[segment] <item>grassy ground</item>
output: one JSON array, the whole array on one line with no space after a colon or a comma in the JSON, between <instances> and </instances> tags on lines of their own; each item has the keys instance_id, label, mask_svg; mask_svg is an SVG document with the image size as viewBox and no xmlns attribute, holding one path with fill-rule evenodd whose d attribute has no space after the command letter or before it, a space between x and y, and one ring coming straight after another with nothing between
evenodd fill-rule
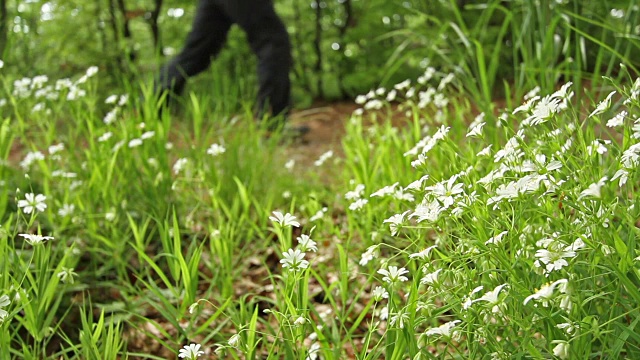
<instances>
[{"instance_id":1,"label":"grassy ground","mask_svg":"<svg viewBox=\"0 0 640 360\"><path fill-rule=\"evenodd\" d=\"M424 78L373 91L356 99L359 106L346 123L339 157L327 152L311 163L289 160L306 147L286 144L276 136L268 137L245 118L233 118L200 106L201 99L193 96L179 123L167 112L158 120L151 104L134 104L125 96L98 99L99 73L58 91L57 98L41 102L34 94L50 83L33 79L21 94L18 84L9 84L11 116L3 120L1 149L3 154L2 267L2 346L14 358L173 358L184 345L199 343L204 357L243 358L420 358L443 357L466 358L585 358L597 354L633 358L637 355L638 279L636 170L640 81L629 80L625 87L612 82L603 101L592 105L576 98L570 82L551 94L532 92L522 106L480 114L457 95L459 79L428 69Z\"/></svg>"},{"instance_id":2,"label":"grassy ground","mask_svg":"<svg viewBox=\"0 0 640 360\"><path fill-rule=\"evenodd\" d=\"M596 62L610 77L583 72L567 59L543 72L546 46L514 67L522 76L503 85L505 96L497 102L492 96L500 58L484 56L478 42L461 40L467 61L452 73L426 66L421 77L374 90L335 110L306 110L295 113L292 121L312 124L307 146L275 135L269 136L253 123L240 88L216 88L215 99L201 91L186 96L180 110L157 115L156 103L138 101L134 85L110 96L101 95L101 71L93 68L70 79L25 78L0 71L5 96L0 108L0 359L228 358L233 359L528 359L640 358L638 330L640 295L638 168L640 161L640 81L619 40L613 47L601 41ZM477 29L460 28L459 35L471 36ZM613 67L611 58L624 63Z\"/></svg>"}]
</instances>

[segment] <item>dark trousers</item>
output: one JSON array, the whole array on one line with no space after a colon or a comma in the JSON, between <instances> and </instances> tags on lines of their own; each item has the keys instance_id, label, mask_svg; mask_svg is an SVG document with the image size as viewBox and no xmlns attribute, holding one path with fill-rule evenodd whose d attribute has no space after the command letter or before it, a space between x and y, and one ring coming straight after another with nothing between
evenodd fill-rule
<instances>
[{"instance_id":1,"label":"dark trousers","mask_svg":"<svg viewBox=\"0 0 640 360\"><path fill-rule=\"evenodd\" d=\"M252 51L256 54L258 61L257 69L259 85L256 108L259 117L270 110L273 115L285 113L290 105L290 83L289 74L292 64L291 47L287 30L275 11L271 0L199 0L195 17L184 47L176 57L162 68L159 80L159 90L171 90L177 93L181 92L187 79L207 69L211 61L221 50L231 26L236 23L245 31Z\"/></svg>"}]
</instances>

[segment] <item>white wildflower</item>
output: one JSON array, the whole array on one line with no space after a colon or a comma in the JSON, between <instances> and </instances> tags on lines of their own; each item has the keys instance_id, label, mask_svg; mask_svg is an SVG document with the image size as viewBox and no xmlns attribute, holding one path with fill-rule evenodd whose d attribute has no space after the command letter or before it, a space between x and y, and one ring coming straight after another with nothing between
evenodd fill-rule
<instances>
[{"instance_id":1,"label":"white wildflower","mask_svg":"<svg viewBox=\"0 0 640 360\"><path fill-rule=\"evenodd\" d=\"M25 214L30 214L36 210L39 212L43 212L48 207L45 203L46 197L45 195L41 194L36 195L32 193L25 193L25 200L18 200L17 206L22 209Z\"/></svg>"},{"instance_id":2,"label":"white wildflower","mask_svg":"<svg viewBox=\"0 0 640 360\"><path fill-rule=\"evenodd\" d=\"M490 156L490 150L492 146L492 144L489 145L481 150L481 151L476 154L476 156L481 157L486 156Z\"/></svg>"},{"instance_id":3,"label":"white wildflower","mask_svg":"<svg viewBox=\"0 0 640 360\"><path fill-rule=\"evenodd\" d=\"M454 196L455 196L463 192L464 184L460 183L454 184L458 177L456 174L446 181L440 182L432 186L426 188L426 190L430 190L443 205L444 208L447 208L454 203Z\"/></svg>"},{"instance_id":4,"label":"white wildflower","mask_svg":"<svg viewBox=\"0 0 640 360\"><path fill-rule=\"evenodd\" d=\"M333 152L334 151L330 150L321 155L314 163L315 166L320 166L327 160L333 156Z\"/></svg>"},{"instance_id":5,"label":"white wildflower","mask_svg":"<svg viewBox=\"0 0 640 360\"><path fill-rule=\"evenodd\" d=\"M442 269L439 269L431 273L426 274L425 276L421 278L420 283L423 284L433 285L437 283L438 281L438 276Z\"/></svg>"},{"instance_id":6,"label":"white wildflower","mask_svg":"<svg viewBox=\"0 0 640 360\"><path fill-rule=\"evenodd\" d=\"M503 288L509 285L507 284L502 284L497 286L491 291L489 291L479 298L473 301L473 303L482 301L487 302L491 309L492 313L499 313L500 309L501 301L500 303L499 295Z\"/></svg>"},{"instance_id":7,"label":"white wildflower","mask_svg":"<svg viewBox=\"0 0 640 360\"><path fill-rule=\"evenodd\" d=\"M504 231L488 239L484 244L487 245L491 244L493 245L497 245L501 243L503 238L508 232L509 231Z\"/></svg>"},{"instance_id":8,"label":"white wildflower","mask_svg":"<svg viewBox=\"0 0 640 360\"><path fill-rule=\"evenodd\" d=\"M525 160L521 168L522 172L536 172L540 174L545 174L549 172L557 170L563 167L561 161L551 159L548 163L546 160L546 156L543 154L537 154L535 157L535 161Z\"/></svg>"},{"instance_id":9,"label":"white wildflower","mask_svg":"<svg viewBox=\"0 0 640 360\"><path fill-rule=\"evenodd\" d=\"M58 215L62 217L66 217L72 215L75 209L75 206L72 204L63 204L63 205L58 211Z\"/></svg>"},{"instance_id":10,"label":"white wildflower","mask_svg":"<svg viewBox=\"0 0 640 360\"><path fill-rule=\"evenodd\" d=\"M284 166L285 166L286 169L290 171L294 168L295 162L295 160L293 159L291 159L287 161Z\"/></svg>"},{"instance_id":11,"label":"white wildflower","mask_svg":"<svg viewBox=\"0 0 640 360\"><path fill-rule=\"evenodd\" d=\"M118 99L118 96L114 94L112 95L111 95L105 99L105 104L115 104Z\"/></svg>"},{"instance_id":12,"label":"white wildflower","mask_svg":"<svg viewBox=\"0 0 640 360\"><path fill-rule=\"evenodd\" d=\"M530 112L533 107L534 106L536 101L540 99L540 97L538 96L534 96L534 97L524 100L528 100L526 102L515 109L512 113L512 114L516 114L520 112L522 112L526 113Z\"/></svg>"},{"instance_id":13,"label":"white wildflower","mask_svg":"<svg viewBox=\"0 0 640 360\"><path fill-rule=\"evenodd\" d=\"M221 155L221 154L225 153L226 149L223 145L221 145L214 143L208 148L207 153L208 154L214 157Z\"/></svg>"},{"instance_id":14,"label":"white wildflower","mask_svg":"<svg viewBox=\"0 0 640 360\"><path fill-rule=\"evenodd\" d=\"M64 143L60 143L58 144L49 146L48 149L49 154L52 155L64 150L65 146Z\"/></svg>"},{"instance_id":15,"label":"white wildflower","mask_svg":"<svg viewBox=\"0 0 640 360\"><path fill-rule=\"evenodd\" d=\"M86 75L89 77L91 77L95 75L98 71L100 69L96 66L90 66L86 71Z\"/></svg>"},{"instance_id":16,"label":"white wildflower","mask_svg":"<svg viewBox=\"0 0 640 360\"><path fill-rule=\"evenodd\" d=\"M590 184L588 188L584 190L580 193L579 199L586 197L591 197L600 198L601 196L601 189L605 184L605 183L608 179L606 176L602 178L596 183L594 183Z\"/></svg>"},{"instance_id":17,"label":"white wildflower","mask_svg":"<svg viewBox=\"0 0 640 360\"><path fill-rule=\"evenodd\" d=\"M429 257L433 249L437 248L437 245L432 245L419 252L410 254L408 258L415 259L420 259L424 261L425 260Z\"/></svg>"},{"instance_id":18,"label":"white wildflower","mask_svg":"<svg viewBox=\"0 0 640 360\"><path fill-rule=\"evenodd\" d=\"M576 251L568 251L557 249L549 248L551 249L540 249L535 252L535 257L539 259L535 261L534 264L537 267L542 267L542 263L545 265L544 269L545 275L549 275L551 272L562 269L562 267L568 266L568 262L565 258L573 259L576 255Z\"/></svg>"},{"instance_id":19,"label":"white wildflower","mask_svg":"<svg viewBox=\"0 0 640 360\"><path fill-rule=\"evenodd\" d=\"M371 197L385 197L385 196L394 194L399 183L397 181L396 183L384 187L376 191L369 196Z\"/></svg>"},{"instance_id":20,"label":"white wildflower","mask_svg":"<svg viewBox=\"0 0 640 360\"><path fill-rule=\"evenodd\" d=\"M417 206L413 214L409 217L416 217L418 223L426 220L432 222L437 221L441 212L445 210L439 203L438 201L433 201L429 202L424 202Z\"/></svg>"},{"instance_id":21,"label":"white wildflower","mask_svg":"<svg viewBox=\"0 0 640 360\"><path fill-rule=\"evenodd\" d=\"M110 139L113 135L111 132L106 132L98 138L98 142L104 142Z\"/></svg>"},{"instance_id":22,"label":"white wildflower","mask_svg":"<svg viewBox=\"0 0 640 360\"><path fill-rule=\"evenodd\" d=\"M147 131L143 133L140 138L143 140L149 139L155 136L155 131Z\"/></svg>"},{"instance_id":23,"label":"white wildflower","mask_svg":"<svg viewBox=\"0 0 640 360\"><path fill-rule=\"evenodd\" d=\"M387 299L389 296L389 292L388 294L387 290L380 286L376 286L376 288L374 289L372 294L375 301L380 301L383 299Z\"/></svg>"},{"instance_id":24,"label":"white wildflower","mask_svg":"<svg viewBox=\"0 0 640 360\"><path fill-rule=\"evenodd\" d=\"M409 279L403 275L410 272L403 267L399 268L396 266L390 266L386 269L380 269L376 272L383 276L382 280L387 283L394 284L398 282L404 282Z\"/></svg>"},{"instance_id":25,"label":"white wildflower","mask_svg":"<svg viewBox=\"0 0 640 360\"><path fill-rule=\"evenodd\" d=\"M391 232L391 235L394 236L397 234L398 230L401 226L405 219L405 216L410 212L408 211L403 212L405 213L400 214L396 214L383 221L383 223L389 223L390 228Z\"/></svg>"},{"instance_id":26,"label":"white wildflower","mask_svg":"<svg viewBox=\"0 0 640 360\"><path fill-rule=\"evenodd\" d=\"M575 331L576 330L580 328L580 325L577 323L572 323L566 322L568 323L564 323L558 324L556 326L557 328L565 331L568 335L572 335Z\"/></svg>"},{"instance_id":27,"label":"white wildflower","mask_svg":"<svg viewBox=\"0 0 640 360\"><path fill-rule=\"evenodd\" d=\"M198 358L199 356L204 355L204 351L201 351L201 345L192 343L190 345L186 345L181 349L179 351L178 357L184 359L190 360L194 360Z\"/></svg>"},{"instance_id":28,"label":"white wildflower","mask_svg":"<svg viewBox=\"0 0 640 360\"><path fill-rule=\"evenodd\" d=\"M389 320L389 325L393 326L397 325L398 328L403 329L404 327L405 321L406 323L409 319L409 314L406 312L401 310L397 313L391 316Z\"/></svg>"},{"instance_id":29,"label":"white wildflower","mask_svg":"<svg viewBox=\"0 0 640 360\"><path fill-rule=\"evenodd\" d=\"M438 335L446 337L450 337L452 333L452 331L456 326L456 325L462 321L459 320L454 320L441 325L439 327L428 329L425 333L426 336Z\"/></svg>"},{"instance_id":30,"label":"white wildflower","mask_svg":"<svg viewBox=\"0 0 640 360\"><path fill-rule=\"evenodd\" d=\"M316 242L310 238L310 236L305 234L301 234L301 236L297 237L297 240L301 251L304 252L310 251L315 252L318 250Z\"/></svg>"},{"instance_id":31,"label":"white wildflower","mask_svg":"<svg viewBox=\"0 0 640 360\"><path fill-rule=\"evenodd\" d=\"M328 209L327 207L323 207L322 209L317 211L314 215L309 218L310 223L311 222L314 222L319 220L323 218L325 213L329 210Z\"/></svg>"},{"instance_id":32,"label":"white wildflower","mask_svg":"<svg viewBox=\"0 0 640 360\"><path fill-rule=\"evenodd\" d=\"M142 145L143 144L143 140L139 138L135 138L131 140L130 140L128 144L128 147L131 148L137 147Z\"/></svg>"},{"instance_id":33,"label":"white wildflower","mask_svg":"<svg viewBox=\"0 0 640 360\"><path fill-rule=\"evenodd\" d=\"M278 211L274 211L272 212L273 216L270 216L269 219L274 222L279 224L282 227L287 227L291 226L300 227L300 222L296 221L296 217L292 215L289 213L283 214L282 212Z\"/></svg>"},{"instance_id":34,"label":"white wildflower","mask_svg":"<svg viewBox=\"0 0 640 360\"><path fill-rule=\"evenodd\" d=\"M26 154L24 158L20 163L20 166L25 170L26 170L36 161L44 160L44 154L43 154L39 151L34 151Z\"/></svg>"},{"instance_id":35,"label":"white wildflower","mask_svg":"<svg viewBox=\"0 0 640 360\"><path fill-rule=\"evenodd\" d=\"M546 96L540 100L533 109L532 115L527 118L523 121L523 124L533 126L543 123L547 121L555 114L559 111L559 106L560 100L553 98L550 96Z\"/></svg>"},{"instance_id":36,"label":"white wildflower","mask_svg":"<svg viewBox=\"0 0 640 360\"><path fill-rule=\"evenodd\" d=\"M617 91L613 91L608 94L606 98L598 104L596 108L589 116L589 118L593 117L593 116L602 114L603 113L610 108L611 104L611 99L616 92Z\"/></svg>"},{"instance_id":37,"label":"white wildflower","mask_svg":"<svg viewBox=\"0 0 640 360\"><path fill-rule=\"evenodd\" d=\"M609 127L616 127L624 125L624 121L625 117L629 114L625 111L622 111L609 120L607 122L606 126Z\"/></svg>"},{"instance_id":38,"label":"white wildflower","mask_svg":"<svg viewBox=\"0 0 640 360\"><path fill-rule=\"evenodd\" d=\"M399 83L393 86L397 90L401 90L409 88L410 84L411 84L411 80L410 79L406 79L406 80Z\"/></svg>"},{"instance_id":39,"label":"white wildflower","mask_svg":"<svg viewBox=\"0 0 640 360\"><path fill-rule=\"evenodd\" d=\"M359 265L364 266L368 264L373 258L377 257L378 253L378 248L377 244L372 246L368 247L366 251L361 255L361 260L359 261Z\"/></svg>"},{"instance_id":40,"label":"white wildflower","mask_svg":"<svg viewBox=\"0 0 640 360\"><path fill-rule=\"evenodd\" d=\"M294 250L290 248L287 252L282 253L283 257L280 261L284 268L289 268L290 271L299 271L308 268L309 262L303 259L306 254L298 249Z\"/></svg>"},{"instance_id":41,"label":"white wildflower","mask_svg":"<svg viewBox=\"0 0 640 360\"><path fill-rule=\"evenodd\" d=\"M471 128L470 129L468 133L467 132L466 137L481 137L482 135L482 129L486 123L487 122L482 122Z\"/></svg>"},{"instance_id":42,"label":"white wildflower","mask_svg":"<svg viewBox=\"0 0 640 360\"><path fill-rule=\"evenodd\" d=\"M620 187L624 185L627 181L629 176L629 172L625 169L619 169L614 175L611 179L610 181L612 182L618 179L619 179L619 185Z\"/></svg>"},{"instance_id":43,"label":"white wildflower","mask_svg":"<svg viewBox=\"0 0 640 360\"><path fill-rule=\"evenodd\" d=\"M21 236L25 239L26 242L33 246L36 246L41 244L45 241L54 239L54 237L50 236L45 236L37 234L18 234Z\"/></svg>"},{"instance_id":44,"label":"white wildflower","mask_svg":"<svg viewBox=\"0 0 640 360\"><path fill-rule=\"evenodd\" d=\"M11 302L8 295L3 295L1 296L0 297L0 324L8 317L9 313L5 310L3 309L9 306Z\"/></svg>"},{"instance_id":45,"label":"white wildflower","mask_svg":"<svg viewBox=\"0 0 640 360\"><path fill-rule=\"evenodd\" d=\"M424 175L419 179L414 181L408 185L404 188L404 191L413 190L414 190L418 191L423 189L423 184L429 177L429 175Z\"/></svg>"},{"instance_id":46,"label":"white wildflower","mask_svg":"<svg viewBox=\"0 0 640 360\"><path fill-rule=\"evenodd\" d=\"M56 274L59 279L62 283L65 283L74 284L75 280L75 277L79 276L78 275L78 274L74 272L74 268L70 268L62 267L61 271Z\"/></svg>"},{"instance_id":47,"label":"white wildflower","mask_svg":"<svg viewBox=\"0 0 640 360\"><path fill-rule=\"evenodd\" d=\"M359 199L363 196L365 188L365 184L360 184L356 185L355 189L346 193L344 197L345 197L346 200L355 200Z\"/></svg>"},{"instance_id":48,"label":"white wildflower","mask_svg":"<svg viewBox=\"0 0 640 360\"><path fill-rule=\"evenodd\" d=\"M540 301L544 307L548 307L548 303L551 299L553 297L553 293L556 287L560 286L559 289L562 293L566 293L566 288L568 283L568 279L561 279L552 283L548 283L544 285L538 290L533 294L524 299L524 306L531 300Z\"/></svg>"},{"instance_id":49,"label":"white wildflower","mask_svg":"<svg viewBox=\"0 0 640 360\"><path fill-rule=\"evenodd\" d=\"M125 106L123 105L127 104L129 96L128 94L124 94L120 96L118 102L118 106Z\"/></svg>"},{"instance_id":50,"label":"white wildflower","mask_svg":"<svg viewBox=\"0 0 640 360\"><path fill-rule=\"evenodd\" d=\"M357 211L362 209L368 202L368 200L366 199L356 199L354 202L349 205L349 209L353 211Z\"/></svg>"},{"instance_id":51,"label":"white wildflower","mask_svg":"<svg viewBox=\"0 0 640 360\"><path fill-rule=\"evenodd\" d=\"M300 317L296 318L294 322L293 321L294 326L301 326L308 322L308 320L302 316L298 316Z\"/></svg>"},{"instance_id":52,"label":"white wildflower","mask_svg":"<svg viewBox=\"0 0 640 360\"><path fill-rule=\"evenodd\" d=\"M557 341L557 345L553 348L553 355L557 357L564 360L564 359L568 359L570 354L569 352L570 346L569 348L569 343L566 341Z\"/></svg>"}]
</instances>

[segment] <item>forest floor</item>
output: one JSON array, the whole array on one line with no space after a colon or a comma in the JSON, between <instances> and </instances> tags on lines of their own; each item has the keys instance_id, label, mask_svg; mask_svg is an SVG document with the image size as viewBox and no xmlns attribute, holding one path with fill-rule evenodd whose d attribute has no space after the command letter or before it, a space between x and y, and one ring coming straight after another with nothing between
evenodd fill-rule
<instances>
[{"instance_id":1,"label":"forest floor","mask_svg":"<svg viewBox=\"0 0 640 360\"><path fill-rule=\"evenodd\" d=\"M341 143L342 138L345 133L345 125L351 115L359 106L351 101L343 101L345 102L323 103L316 103L310 108L292 111L290 118L291 123L295 125L307 125L311 130L299 140L293 143L288 150L291 152L291 157L301 164L310 165L322 154L330 150L340 153Z\"/></svg>"}]
</instances>

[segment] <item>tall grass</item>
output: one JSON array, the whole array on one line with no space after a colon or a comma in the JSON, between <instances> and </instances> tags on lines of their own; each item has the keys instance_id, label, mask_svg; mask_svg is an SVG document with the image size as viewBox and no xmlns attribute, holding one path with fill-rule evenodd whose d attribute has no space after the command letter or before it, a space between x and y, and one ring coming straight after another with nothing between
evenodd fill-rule
<instances>
[{"instance_id":1,"label":"tall grass","mask_svg":"<svg viewBox=\"0 0 640 360\"><path fill-rule=\"evenodd\" d=\"M205 95L186 95L181 111L158 114L157 104L136 99L133 86L110 96L100 95L102 74L94 68L72 79L22 78L3 71L0 76L6 100L0 125L0 270L0 357L20 359L187 358L278 359L585 358L637 358L640 354L638 334L639 279L637 169L640 158L640 83L632 63L618 69L607 66L632 54L624 41L599 48L597 88L582 87L577 81L586 77L583 71L569 72L546 57L552 52L547 34L521 32L519 56L528 55L513 66L522 78L509 85L511 96L505 107L488 104L497 83L501 60L468 35L482 33L483 26L471 27L456 23L462 47L461 71L450 72L428 67L420 77L360 96L355 101L362 106L348 119L340 158L328 153L313 164L290 163L280 136L267 136L252 120L250 108L237 100L244 90L231 86L218 89L215 99ZM523 21L516 11L492 2L477 23L487 25L497 12L510 18L492 40L499 48ZM527 10L531 20L545 25L557 15L540 8ZM556 83L562 74L578 75L575 83Z\"/></svg>"},{"instance_id":2,"label":"tall grass","mask_svg":"<svg viewBox=\"0 0 640 360\"><path fill-rule=\"evenodd\" d=\"M633 74L637 74L640 64L635 60L640 53L640 44L638 40L638 8L633 1L590 2L572 1L508 1L451 1L431 6L427 12L414 11L409 23L414 25L387 35L406 39L398 52L400 56L390 59L386 79L418 54L431 59L434 66L443 67L456 72L463 80L463 85L484 110L488 110L495 96L511 101L522 97L528 89L539 87L546 91L554 91L559 82L573 81L582 92L582 83L586 81L594 88L608 85L602 82L603 76L624 80L626 75L620 69L620 63L626 64Z\"/></svg>"}]
</instances>

